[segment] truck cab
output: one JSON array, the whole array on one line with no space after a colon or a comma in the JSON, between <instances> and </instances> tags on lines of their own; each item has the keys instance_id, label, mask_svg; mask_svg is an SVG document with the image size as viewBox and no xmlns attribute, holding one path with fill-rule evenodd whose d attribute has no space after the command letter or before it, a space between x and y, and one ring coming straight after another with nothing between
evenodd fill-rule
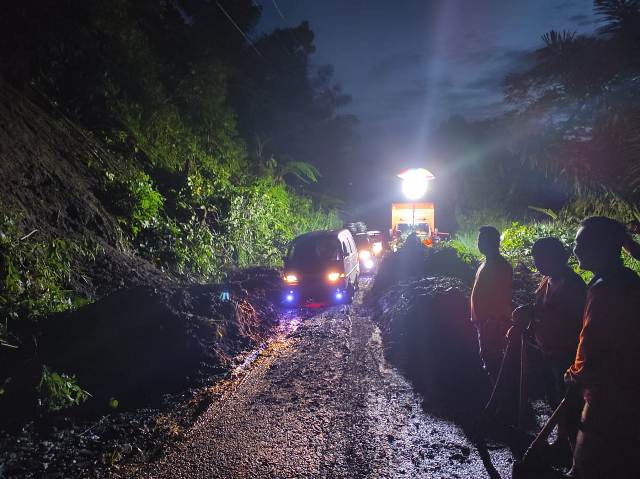
<instances>
[{"instance_id":1,"label":"truck cab","mask_svg":"<svg viewBox=\"0 0 640 479\"><path fill-rule=\"evenodd\" d=\"M415 231L421 242L427 246L432 244L433 240L433 233L435 229L435 210L434 203L424 202L418 203L392 203L392 217L390 233L392 244L392 249L396 249L406 236L411 232Z\"/></svg>"}]
</instances>

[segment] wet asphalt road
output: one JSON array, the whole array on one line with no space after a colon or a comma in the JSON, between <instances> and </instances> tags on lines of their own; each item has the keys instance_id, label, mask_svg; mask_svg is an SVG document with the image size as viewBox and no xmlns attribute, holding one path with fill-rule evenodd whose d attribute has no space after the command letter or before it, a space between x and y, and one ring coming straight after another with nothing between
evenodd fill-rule
<instances>
[{"instance_id":1,"label":"wet asphalt road","mask_svg":"<svg viewBox=\"0 0 640 479\"><path fill-rule=\"evenodd\" d=\"M138 473L140 478L480 478L489 477L476 450L457 426L423 411L419 398L405 379L384 361L380 333L357 298L353 305L332 307L301 321L294 312L284 320L283 334L242 371L222 399L214 403L187 434L183 442L158 462L146 466ZM504 478L510 477L511 455L505 448L491 450L492 462Z\"/></svg>"}]
</instances>

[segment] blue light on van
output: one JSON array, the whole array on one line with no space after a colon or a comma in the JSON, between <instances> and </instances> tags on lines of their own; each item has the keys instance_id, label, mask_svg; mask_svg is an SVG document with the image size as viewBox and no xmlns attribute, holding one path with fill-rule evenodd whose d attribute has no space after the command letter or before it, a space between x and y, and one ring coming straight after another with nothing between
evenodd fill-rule
<instances>
[{"instance_id":1,"label":"blue light on van","mask_svg":"<svg viewBox=\"0 0 640 479\"><path fill-rule=\"evenodd\" d=\"M286 296L286 298L285 298L287 302L292 302L294 300L294 296L293 291L290 291Z\"/></svg>"},{"instance_id":2,"label":"blue light on van","mask_svg":"<svg viewBox=\"0 0 640 479\"><path fill-rule=\"evenodd\" d=\"M341 300L343 297L343 293L340 291L336 291L336 292L335 296L336 300Z\"/></svg>"}]
</instances>

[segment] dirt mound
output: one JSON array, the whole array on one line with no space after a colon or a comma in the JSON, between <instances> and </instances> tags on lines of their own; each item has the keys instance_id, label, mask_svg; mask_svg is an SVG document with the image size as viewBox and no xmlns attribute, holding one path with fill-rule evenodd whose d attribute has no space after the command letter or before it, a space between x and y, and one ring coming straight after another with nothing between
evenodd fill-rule
<instances>
[{"instance_id":1,"label":"dirt mound","mask_svg":"<svg viewBox=\"0 0 640 479\"><path fill-rule=\"evenodd\" d=\"M433 276L401 283L391 288L379 299L380 313L378 320L382 328L387 358L408 376L425 399L425 403L429 408L453 414L476 412L483 404L488 392L488 384L479 359L476 329L469 321L468 304L469 289L459 279L441 276Z\"/></svg>"},{"instance_id":2,"label":"dirt mound","mask_svg":"<svg viewBox=\"0 0 640 479\"><path fill-rule=\"evenodd\" d=\"M488 394L488 382L481 365L478 353L477 333L469 319L469 294L474 272L471 267L458 258L454 250L446 248L405 247L396 253L385 258L367 300L377 313L377 319L382 329L385 346L385 353L390 361L404 372L423 396L427 407L445 414L461 415L473 415L482 407Z\"/></svg>"},{"instance_id":3,"label":"dirt mound","mask_svg":"<svg viewBox=\"0 0 640 479\"><path fill-rule=\"evenodd\" d=\"M374 283L366 299L375 301L394 285L412 278L422 278L428 276L448 276L457 278L467 285L471 285L474 277L474 269L459 258L455 250L447 247L430 248L420 247L405 247L394 253L387 255L382 262Z\"/></svg>"},{"instance_id":4,"label":"dirt mound","mask_svg":"<svg viewBox=\"0 0 640 479\"><path fill-rule=\"evenodd\" d=\"M264 269L238 273L226 285L197 285L185 287L174 286L158 289L141 287L118 291L95 303L73 312L55 314L41 321L34 332L22 329L23 345L6 364L21 370L1 371L3 375L18 378L22 383L8 386L0 408L13 414L19 410L26 415L32 415L36 406L35 389L43 363L53 370L76 375L80 385L93 395L92 404L99 409L106 406L109 398L118 398L121 409L155 403L163 393L174 392L227 370L233 357L260 344L277 324L277 312L269 298L276 293L279 277L277 271ZM245 288L251 285L251 294Z\"/></svg>"}]
</instances>

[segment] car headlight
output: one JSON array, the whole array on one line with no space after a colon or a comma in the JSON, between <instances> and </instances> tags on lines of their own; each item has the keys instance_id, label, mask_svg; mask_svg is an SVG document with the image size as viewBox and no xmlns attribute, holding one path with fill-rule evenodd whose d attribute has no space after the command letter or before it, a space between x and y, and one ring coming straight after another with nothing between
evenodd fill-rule
<instances>
[{"instance_id":1,"label":"car headlight","mask_svg":"<svg viewBox=\"0 0 640 479\"><path fill-rule=\"evenodd\" d=\"M285 282L289 284L294 284L298 282L298 277L294 274L286 274L284 277Z\"/></svg>"},{"instance_id":2,"label":"car headlight","mask_svg":"<svg viewBox=\"0 0 640 479\"><path fill-rule=\"evenodd\" d=\"M364 265L366 269L372 269L375 265L374 261L370 259L364 261Z\"/></svg>"},{"instance_id":3,"label":"car headlight","mask_svg":"<svg viewBox=\"0 0 640 479\"><path fill-rule=\"evenodd\" d=\"M372 249L374 254L376 255L382 252L383 247L381 242L377 242L373 244Z\"/></svg>"},{"instance_id":4,"label":"car headlight","mask_svg":"<svg viewBox=\"0 0 640 479\"><path fill-rule=\"evenodd\" d=\"M344 273L332 272L331 272L327 274L327 280L330 282L335 282L344 277Z\"/></svg>"},{"instance_id":5,"label":"car headlight","mask_svg":"<svg viewBox=\"0 0 640 479\"><path fill-rule=\"evenodd\" d=\"M368 250L363 250L359 252L359 257L361 260L365 260L370 258L371 256L371 252Z\"/></svg>"}]
</instances>

